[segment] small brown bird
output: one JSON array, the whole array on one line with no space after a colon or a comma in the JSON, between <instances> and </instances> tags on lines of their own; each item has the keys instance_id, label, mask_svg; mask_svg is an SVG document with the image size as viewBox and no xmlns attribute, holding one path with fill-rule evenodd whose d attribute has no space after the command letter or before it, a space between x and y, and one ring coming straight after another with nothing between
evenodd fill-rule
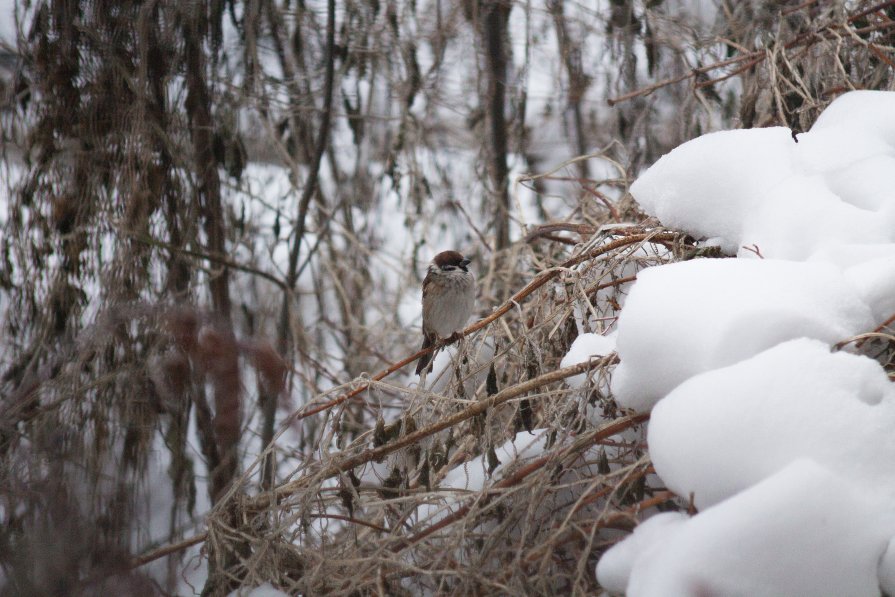
<instances>
[{"instance_id":1,"label":"small brown bird","mask_svg":"<svg viewBox=\"0 0 895 597\"><path fill-rule=\"evenodd\" d=\"M437 254L430 264L422 285L423 329L424 338L422 349L428 348L438 341L451 338L463 328L472 313L475 300L475 277L467 268L471 261L457 251L449 250ZM423 372L431 363L434 353L430 353L420 358L416 370L416 374Z\"/></svg>"}]
</instances>

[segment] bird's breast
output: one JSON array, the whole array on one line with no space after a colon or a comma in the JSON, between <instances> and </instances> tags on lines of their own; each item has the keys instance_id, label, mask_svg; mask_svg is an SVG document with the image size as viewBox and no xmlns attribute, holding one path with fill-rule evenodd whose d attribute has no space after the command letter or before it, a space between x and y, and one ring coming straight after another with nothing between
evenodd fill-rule
<instances>
[{"instance_id":1,"label":"bird's breast","mask_svg":"<svg viewBox=\"0 0 895 597\"><path fill-rule=\"evenodd\" d=\"M439 294L439 298L432 302L430 313L424 313L424 323L441 338L446 338L463 328L471 315L474 299L474 282L470 279L451 279L442 281L443 285L442 290Z\"/></svg>"}]
</instances>

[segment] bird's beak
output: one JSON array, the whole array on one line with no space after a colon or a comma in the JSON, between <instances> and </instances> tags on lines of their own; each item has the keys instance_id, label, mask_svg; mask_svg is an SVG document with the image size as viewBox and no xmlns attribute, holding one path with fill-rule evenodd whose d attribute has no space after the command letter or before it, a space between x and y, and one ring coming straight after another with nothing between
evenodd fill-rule
<instances>
[{"instance_id":1,"label":"bird's beak","mask_svg":"<svg viewBox=\"0 0 895 597\"><path fill-rule=\"evenodd\" d=\"M464 258L460 263L460 267L466 268L464 267L468 266L471 262L471 260L469 259Z\"/></svg>"}]
</instances>

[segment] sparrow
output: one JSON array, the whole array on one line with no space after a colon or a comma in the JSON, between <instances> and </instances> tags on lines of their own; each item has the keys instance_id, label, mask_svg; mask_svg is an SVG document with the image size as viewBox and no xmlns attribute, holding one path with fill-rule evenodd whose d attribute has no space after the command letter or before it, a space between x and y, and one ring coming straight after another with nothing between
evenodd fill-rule
<instances>
[{"instance_id":1,"label":"sparrow","mask_svg":"<svg viewBox=\"0 0 895 597\"><path fill-rule=\"evenodd\" d=\"M449 250L437 254L430 263L422 287L423 333L424 337L422 349L426 349L440 340L451 339L463 328L472 313L475 299L475 277L468 269L470 261L457 251ZM417 375L421 374L430 364L435 353L430 353L420 358L416 370Z\"/></svg>"}]
</instances>

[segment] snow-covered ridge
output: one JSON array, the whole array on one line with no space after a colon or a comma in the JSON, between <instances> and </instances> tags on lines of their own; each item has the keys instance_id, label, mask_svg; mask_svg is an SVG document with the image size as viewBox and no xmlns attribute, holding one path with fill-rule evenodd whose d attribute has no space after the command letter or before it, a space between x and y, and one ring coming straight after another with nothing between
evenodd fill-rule
<instances>
[{"instance_id":1,"label":"snow-covered ridge","mask_svg":"<svg viewBox=\"0 0 895 597\"><path fill-rule=\"evenodd\" d=\"M664 483L682 497L693 496L699 515L663 514L641 525L633 535L605 554L596 570L603 587L632 595L875 595L895 592L895 548L886 550L895 533L895 387L875 359L833 350L833 345L882 325L895 309L895 92L858 91L842 95L827 108L809 132L796 136L784 128L727 131L706 135L682 145L655 163L630 189L639 203L668 226L685 230L740 259L697 260L654 268L640 273L619 319L617 344L620 361L611 386L620 405L652 413L648 437L653 464Z\"/></svg>"}]
</instances>

